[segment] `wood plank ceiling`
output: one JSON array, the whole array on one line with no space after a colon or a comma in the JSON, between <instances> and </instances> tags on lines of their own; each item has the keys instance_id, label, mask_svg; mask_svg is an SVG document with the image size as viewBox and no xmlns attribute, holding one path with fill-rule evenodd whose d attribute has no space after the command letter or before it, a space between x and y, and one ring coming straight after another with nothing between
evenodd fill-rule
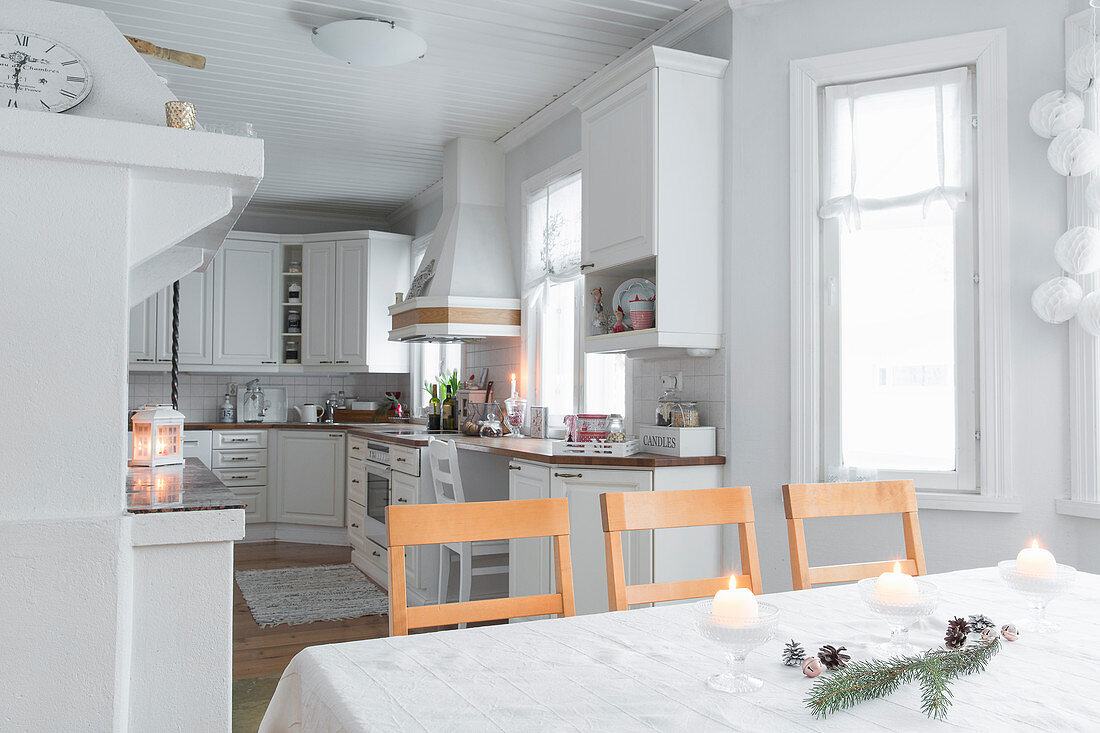
<instances>
[{"instance_id":1,"label":"wood plank ceiling","mask_svg":"<svg viewBox=\"0 0 1100 733\"><path fill-rule=\"evenodd\" d=\"M377 222L441 177L443 143L456 136L496 139L696 3L691 0L69 0L103 10L121 30L164 46L206 55L209 63L201 71L150 61L178 97L196 103L201 122L251 121L266 144L266 174L254 200L255 209L314 216L354 217ZM429 49L425 58L402 66L376 69L352 68L316 50L309 37L313 26L358 17L390 19L426 38Z\"/></svg>"}]
</instances>

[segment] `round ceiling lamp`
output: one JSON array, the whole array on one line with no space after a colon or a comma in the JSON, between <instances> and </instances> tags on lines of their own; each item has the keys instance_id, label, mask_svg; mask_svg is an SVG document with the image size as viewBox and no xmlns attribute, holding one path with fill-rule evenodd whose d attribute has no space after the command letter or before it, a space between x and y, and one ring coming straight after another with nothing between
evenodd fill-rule
<instances>
[{"instance_id":1,"label":"round ceiling lamp","mask_svg":"<svg viewBox=\"0 0 1100 733\"><path fill-rule=\"evenodd\" d=\"M391 21L369 18L363 18L329 23L313 29L312 38L314 45L320 50L351 65L370 67L380 67L398 65L423 57L428 49L425 40L411 31L398 27Z\"/></svg>"}]
</instances>

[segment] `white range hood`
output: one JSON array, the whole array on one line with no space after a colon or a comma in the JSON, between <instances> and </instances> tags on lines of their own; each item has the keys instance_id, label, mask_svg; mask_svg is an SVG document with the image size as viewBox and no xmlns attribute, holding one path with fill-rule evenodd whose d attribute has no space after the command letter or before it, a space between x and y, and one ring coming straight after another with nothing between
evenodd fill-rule
<instances>
[{"instance_id":1,"label":"white range hood","mask_svg":"<svg viewBox=\"0 0 1100 733\"><path fill-rule=\"evenodd\" d=\"M460 138L447 142L444 150L443 213L404 302L390 306L391 324L389 339L394 341L447 343L475 341L497 336L516 337L520 335L520 304L505 220L505 174L503 153L493 142Z\"/></svg>"}]
</instances>

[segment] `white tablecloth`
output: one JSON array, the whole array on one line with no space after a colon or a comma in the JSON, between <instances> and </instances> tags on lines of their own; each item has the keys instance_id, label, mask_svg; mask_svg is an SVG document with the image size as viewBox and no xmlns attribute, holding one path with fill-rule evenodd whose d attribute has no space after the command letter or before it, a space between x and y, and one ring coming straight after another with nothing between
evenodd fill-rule
<instances>
[{"instance_id":1,"label":"white tablecloth","mask_svg":"<svg viewBox=\"0 0 1100 733\"><path fill-rule=\"evenodd\" d=\"M778 637L749 655L750 671L767 683L757 696L728 695L705 687L704 677L724 668L723 651L697 635L690 606L682 605L311 647L297 654L285 671L260 728L261 733L326 731L600 731L623 730L707 731L851 730L1100 731L1100 576L1079 573L1073 591L1051 603L1049 613L1064 625L1061 634L1023 635L996 655L986 672L956 680L954 702L945 722L930 721L921 713L918 687L909 685L888 698L865 703L820 721L811 716L802 701L813 682L779 660L783 642L794 636L810 651L824 644L845 645L855 660L868 656L867 646L887 640L888 629L862 605L854 585L768 595L764 599L782 609ZM914 642L931 647L942 641L948 616L984 613L999 625L1025 618L1025 603L1001 583L994 568L982 568L928 577L941 588L941 601L934 617L923 620L912 632Z\"/></svg>"}]
</instances>

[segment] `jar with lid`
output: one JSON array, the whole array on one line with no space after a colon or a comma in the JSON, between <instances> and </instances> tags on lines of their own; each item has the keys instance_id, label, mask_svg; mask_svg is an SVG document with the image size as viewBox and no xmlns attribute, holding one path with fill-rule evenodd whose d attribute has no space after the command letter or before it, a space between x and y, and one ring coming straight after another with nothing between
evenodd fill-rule
<instances>
[{"instance_id":1,"label":"jar with lid","mask_svg":"<svg viewBox=\"0 0 1100 733\"><path fill-rule=\"evenodd\" d=\"M287 310L287 332L294 334L301 333L301 312L298 310Z\"/></svg>"},{"instance_id":2,"label":"jar with lid","mask_svg":"<svg viewBox=\"0 0 1100 733\"><path fill-rule=\"evenodd\" d=\"M626 443L626 437L623 416L616 414L609 415L607 426L608 432L608 442L615 443Z\"/></svg>"},{"instance_id":3,"label":"jar with lid","mask_svg":"<svg viewBox=\"0 0 1100 733\"><path fill-rule=\"evenodd\" d=\"M658 405L656 411L656 422L658 426L681 427L699 427L700 423L697 402L683 399L680 391L675 389L665 390L658 400Z\"/></svg>"}]
</instances>

